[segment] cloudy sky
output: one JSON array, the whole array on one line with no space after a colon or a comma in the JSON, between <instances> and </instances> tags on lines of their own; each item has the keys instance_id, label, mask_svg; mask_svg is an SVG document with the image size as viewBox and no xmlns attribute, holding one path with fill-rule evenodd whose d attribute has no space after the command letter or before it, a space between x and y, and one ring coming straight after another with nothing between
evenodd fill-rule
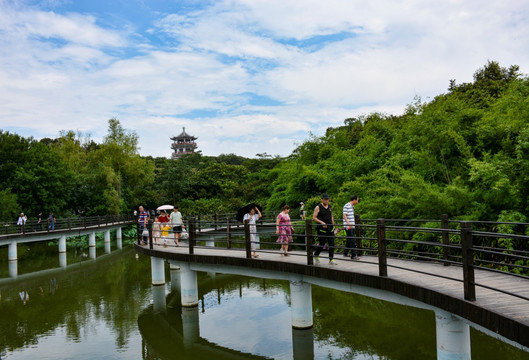
<instances>
[{"instance_id":1,"label":"cloudy sky","mask_svg":"<svg viewBox=\"0 0 529 360\"><path fill-rule=\"evenodd\" d=\"M343 0L74 0L0 0L0 129L32 138L57 137L62 129L79 131L100 142L107 131L108 119L117 118L126 129L138 132L141 155L171 156L170 137L180 134L184 125L187 132L198 137L198 149L206 155L230 153L251 157L258 153L286 156L311 133L320 137L327 127L342 125L344 119L377 111L397 115L418 96L427 101L446 91L451 78L458 83L471 81L474 72L492 59L503 66L520 65L522 73L529 73L529 2L521 0L381 0L377 1Z\"/></svg>"}]
</instances>

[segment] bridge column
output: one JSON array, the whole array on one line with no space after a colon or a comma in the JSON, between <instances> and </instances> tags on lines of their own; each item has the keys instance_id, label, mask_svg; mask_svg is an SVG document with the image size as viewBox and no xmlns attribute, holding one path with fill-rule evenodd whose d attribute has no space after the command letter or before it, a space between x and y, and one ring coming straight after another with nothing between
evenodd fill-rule
<instances>
[{"instance_id":1,"label":"bridge column","mask_svg":"<svg viewBox=\"0 0 529 360\"><path fill-rule=\"evenodd\" d=\"M151 257L151 267L152 281L152 285L165 285L165 273L164 260L160 258L155 257Z\"/></svg>"},{"instance_id":2,"label":"bridge column","mask_svg":"<svg viewBox=\"0 0 529 360\"><path fill-rule=\"evenodd\" d=\"M171 291L177 291L179 292L181 288L180 281L180 267L171 263L170 262L170 267L171 287Z\"/></svg>"},{"instance_id":3,"label":"bridge column","mask_svg":"<svg viewBox=\"0 0 529 360\"><path fill-rule=\"evenodd\" d=\"M206 239L205 245L209 247L214 247L215 245L215 238L214 236L210 236L208 239L207 241Z\"/></svg>"},{"instance_id":4,"label":"bridge column","mask_svg":"<svg viewBox=\"0 0 529 360\"><path fill-rule=\"evenodd\" d=\"M188 349L192 347L193 343L194 343L198 340L200 335L199 326L199 312L198 307L182 307L182 320L183 338L184 348Z\"/></svg>"},{"instance_id":5,"label":"bridge column","mask_svg":"<svg viewBox=\"0 0 529 360\"><path fill-rule=\"evenodd\" d=\"M116 233L117 249L122 249L122 228L120 227L116 229Z\"/></svg>"},{"instance_id":6,"label":"bridge column","mask_svg":"<svg viewBox=\"0 0 529 360\"><path fill-rule=\"evenodd\" d=\"M14 239L8 246L8 261L12 261L17 260L17 243Z\"/></svg>"},{"instance_id":7,"label":"bridge column","mask_svg":"<svg viewBox=\"0 0 529 360\"><path fill-rule=\"evenodd\" d=\"M193 307L198 306L198 293L197 276L196 272L190 269L190 265L187 263L182 263L180 266L181 288L181 299L182 307Z\"/></svg>"},{"instance_id":8,"label":"bridge column","mask_svg":"<svg viewBox=\"0 0 529 360\"><path fill-rule=\"evenodd\" d=\"M166 309L166 301L165 286L160 286L152 285L153 305L153 309L155 313L164 312Z\"/></svg>"},{"instance_id":9,"label":"bridge column","mask_svg":"<svg viewBox=\"0 0 529 360\"><path fill-rule=\"evenodd\" d=\"M296 329L305 329L312 328L313 324L312 302L311 293L311 284L304 282L300 276L293 276L290 280L291 307L292 327Z\"/></svg>"},{"instance_id":10,"label":"bridge column","mask_svg":"<svg viewBox=\"0 0 529 360\"><path fill-rule=\"evenodd\" d=\"M436 319L437 360L471 360L470 332L469 325L460 319L449 313L439 310L435 311Z\"/></svg>"},{"instance_id":11,"label":"bridge column","mask_svg":"<svg viewBox=\"0 0 529 360\"><path fill-rule=\"evenodd\" d=\"M16 260L9 260L8 262L9 276L13 278L17 278L18 274L18 261Z\"/></svg>"},{"instance_id":12,"label":"bridge column","mask_svg":"<svg viewBox=\"0 0 529 360\"><path fill-rule=\"evenodd\" d=\"M110 235L110 230L106 230L104 233L105 253L106 252L107 254L111 252Z\"/></svg>"},{"instance_id":13,"label":"bridge column","mask_svg":"<svg viewBox=\"0 0 529 360\"><path fill-rule=\"evenodd\" d=\"M93 232L89 234L89 257L94 260L96 259L96 241L95 232Z\"/></svg>"},{"instance_id":14,"label":"bridge column","mask_svg":"<svg viewBox=\"0 0 529 360\"><path fill-rule=\"evenodd\" d=\"M65 252L60 252L59 255L59 264L61 268L66 268L67 266L67 253Z\"/></svg>"},{"instance_id":15,"label":"bridge column","mask_svg":"<svg viewBox=\"0 0 529 360\"><path fill-rule=\"evenodd\" d=\"M66 235L61 235L59 239L58 246L59 253L66 253Z\"/></svg>"}]
</instances>

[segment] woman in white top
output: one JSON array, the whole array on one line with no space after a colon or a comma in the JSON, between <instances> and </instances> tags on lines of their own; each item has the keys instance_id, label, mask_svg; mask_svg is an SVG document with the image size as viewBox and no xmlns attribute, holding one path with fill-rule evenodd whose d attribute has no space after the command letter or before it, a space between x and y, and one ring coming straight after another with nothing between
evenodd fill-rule
<instances>
[{"instance_id":1,"label":"woman in white top","mask_svg":"<svg viewBox=\"0 0 529 360\"><path fill-rule=\"evenodd\" d=\"M247 221L248 219L250 234L250 241L251 245L252 257L257 258L258 256L257 252L256 251L256 237L257 233L256 226L256 221L262 217L262 215L257 207L251 209L249 213L245 214L243 218L243 222Z\"/></svg>"}]
</instances>

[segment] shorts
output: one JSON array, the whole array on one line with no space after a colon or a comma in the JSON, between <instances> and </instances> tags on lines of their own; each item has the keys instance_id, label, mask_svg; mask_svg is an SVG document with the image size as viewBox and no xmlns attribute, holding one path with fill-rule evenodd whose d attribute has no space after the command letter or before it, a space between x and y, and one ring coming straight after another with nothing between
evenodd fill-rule
<instances>
[{"instance_id":1,"label":"shorts","mask_svg":"<svg viewBox=\"0 0 529 360\"><path fill-rule=\"evenodd\" d=\"M173 228L173 232L176 233L182 233L182 226L174 226Z\"/></svg>"}]
</instances>

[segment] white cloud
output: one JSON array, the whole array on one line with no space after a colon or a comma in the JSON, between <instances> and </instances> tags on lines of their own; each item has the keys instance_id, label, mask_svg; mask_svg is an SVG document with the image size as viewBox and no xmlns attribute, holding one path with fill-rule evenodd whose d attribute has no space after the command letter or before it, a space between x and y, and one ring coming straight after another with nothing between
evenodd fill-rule
<instances>
[{"instance_id":1,"label":"white cloud","mask_svg":"<svg viewBox=\"0 0 529 360\"><path fill-rule=\"evenodd\" d=\"M473 72L490 60L499 61L502 66L518 64L525 73L529 67L529 21L529 4L519 1L400 1L365 2L361 1L227 0L176 15L163 8L145 32L131 26L109 29L99 24L109 23L103 9L99 12L54 11L18 6L0 0L0 123L0 127L41 136L55 137L61 129L90 131L97 142L106 133L108 118L117 117L125 128L139 132L142 155L170 156L170 136L177 135L183 126L198 137L199 148L204 154L235 153L249 157L262 152L287 155L312 132L320 136L327 127L341 125L345 118L375 111L400 114L417 94L425 100L445 91L450 80L471 81ZM259 104L259 97L272 99L269 104Z\"/></svg>"}]
</instances>

